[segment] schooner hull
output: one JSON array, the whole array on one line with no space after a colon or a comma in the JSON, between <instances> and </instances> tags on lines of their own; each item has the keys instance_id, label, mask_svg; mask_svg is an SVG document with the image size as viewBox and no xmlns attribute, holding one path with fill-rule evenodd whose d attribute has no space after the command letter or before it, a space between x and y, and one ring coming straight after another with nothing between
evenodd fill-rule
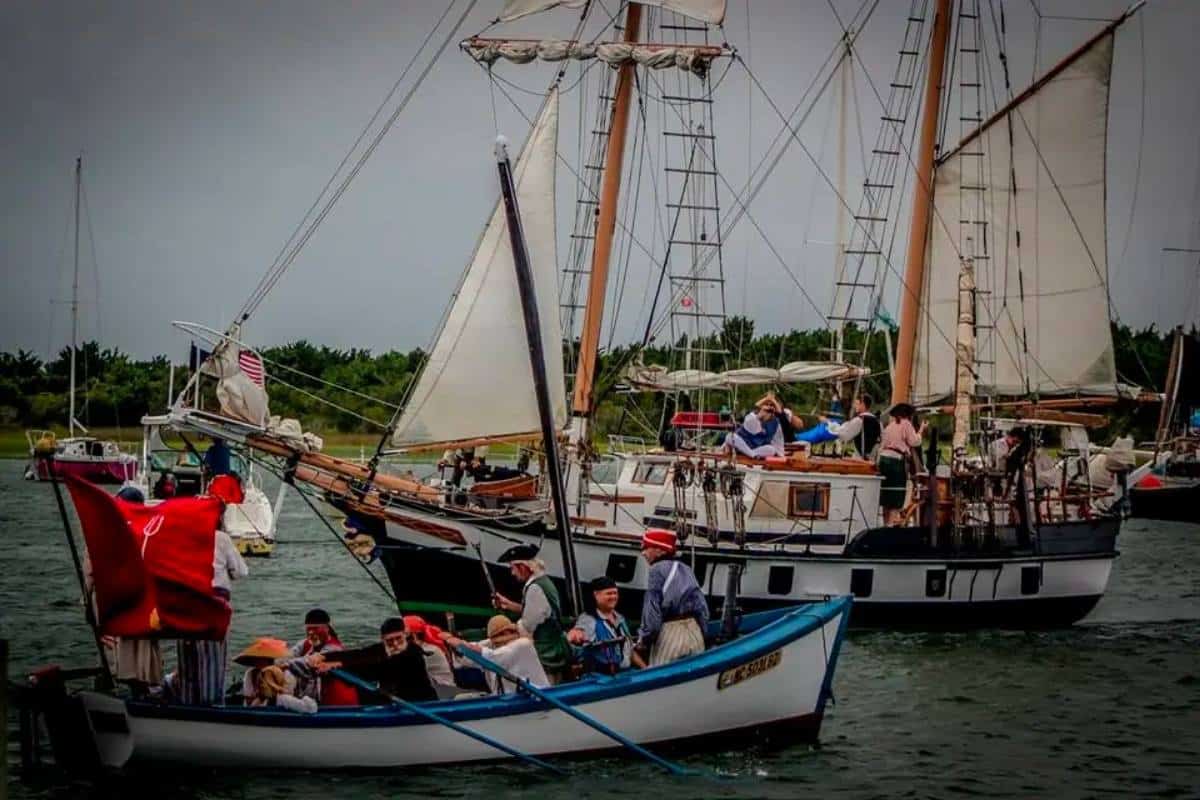
<instances>
[{"instance_id":1,"label":"schooner hull","mask_svg":"<svg viewBox=\"0 0 1200 800\"><path fill-rule=\"evenodd\" d=\"M684 547L684 558L693 564L714 611L722 606L729 562L743 565L738 606L748 611L775 608L826 596L851 594L856 598L850 623L858 627L929 629L990 628L1041 628L1067 626L1085 617L1105 593L1116 552L1112 545L1120 521L1060 523L1042 528L1046 541L1077 541L1084 531L1092 533L1094 545L1078 544L1072 552L995 555L932 554L922 555L829 555L779 548L715 549L694 537ZM498 558L516 543L540 544L547 570L562 586L564 574L557 546L543 542L543 529L490 528L407 509L403 517L416 524L388 523L388 538L401 548L384 548L383 561L399 599L450 604L487 605L488 589L473 547L477 543L501 591L518 592ZM582 582L605 574L615 579L621 590L623 611L639 618L647 565L640 559L638 541L604 541L587 534L573 538ZM463 550L449 549L428 532L436 524L443 537L453 530L469 545ZM908 530L915 540L921 533Z\"/></svg>"},{"instance_id":2,"label":"schooner hull","mask_svg":"<svg viewBox=\"0 0 1200 800\"><path fill-rule=\"evenodd\" d=\"M594 676L547 690L559 699L642 745L738 741L741 747L761 733L774 742L813 741L818 733L851 603L847 597L781 614L733 642L668 666L623 673L617 677ZM504 757L500 751L392 705L325 710L309 716L273 709L174 707L124 701L87 691L81 696L103 766L114 768L151 764L300 769L393 768L491 760ZM614 741L534 698L513 694L423 704L446 718L526 752L544 756L614 750Z\"/></svg>"}]
</instances>

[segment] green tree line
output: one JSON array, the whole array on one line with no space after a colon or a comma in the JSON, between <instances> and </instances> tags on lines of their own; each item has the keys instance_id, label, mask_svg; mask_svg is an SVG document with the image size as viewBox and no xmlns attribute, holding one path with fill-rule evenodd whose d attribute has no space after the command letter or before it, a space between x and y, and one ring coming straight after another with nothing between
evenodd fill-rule
<instances>
[{"instance_id":1,"label":"green tree line","mask_svg":"<svg viewBox=\"0 0 1200 800\"><path fill-rule=\"evenodd\" d=\"M259 350L266 363L271 413L301 419L306 428L320 432L373 432L386 423L420 371L426 355L420 350L374 353L363 348L337 349L303 340ZM134 426L143 414L166 409L171 361L163 354L144 361L89 340L77 349L77 418L87 426ZM48 362L27 351L0 353L0 425L38 428L64 425L67 418L71 351L66 347ZM665 399L659 394L622 392L621 374L635 359L681 369L683 364L672 363L672 343L652 342L647 348L620 346L600 355L596 433L646 435L662 416ZM721 332L692 345L726 354L712 356L707 368L717 371L751 365L776 366L792 361L826 359L831 345L829 331L817 330L755 334L753 321L737 316L727 320ZM1161 389L1171 345L1171 333L1152 327L1137 331L1113 325L1117 371L1123 380L1150 389ZM1111 414L1110 434L1127 433L1147 439L1157 419L1157 405L1118 407ZM870 340L865 363L872 371L865 390L882 399L890 395L885 338L878 331ZM779 394L800 414L820 410L829 401L814 384L782 387ZM740 411L752 403L757 393L753 386L736 397L716 397L708 403ZM852 328L846 332L845 351L861 351L865 332ZM174 390L179 392L188 378L187 364L175 364ZM479 392L480 413L486 414L487 392Z\"/></svg>"}]
</instances>

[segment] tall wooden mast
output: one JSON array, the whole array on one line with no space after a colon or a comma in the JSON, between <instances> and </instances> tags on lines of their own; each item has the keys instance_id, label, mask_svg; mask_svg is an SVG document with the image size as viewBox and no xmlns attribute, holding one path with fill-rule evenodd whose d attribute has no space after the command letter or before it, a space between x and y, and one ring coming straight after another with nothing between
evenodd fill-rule
<instances>
[{"instance_id":1,"label":"tall wooden mast","mask_svg":"<svg viewBox=\"0 0 1200 800\"><path fill-rule=\"evenodd\" d=\"M75 173L74 246L74 261L71 304L71 335L68 430L69 436L73 436L76 422L76 354L78 343L78 304L80 225L81 183L82 157L78 156L76 163Z\"/></svg>"},{"instance_id":2,"label":"tall wooden mast","mask_svg":"<svg viewBox=\"0 0 1200 800\"><path fill-rule=\"evenodd\" d=\"M921 134L916 166L911 222L904 281L901 291L901 309L897 352L891 399L892 404L909 401L916 339L925 276L926 254L932 198L933 174L941 89L950 30L951 0L938 0L930 49L927 80L925 88Z\"/></svg>"},{"instance_id":3,"label":"tall wooden mast","mask_svg":"<svg viewBox=\"0 0 1200 800\"><path fill-rule=\"evenodd\" d=\"M572 410L574 417L586 417L591 415L601 326L619 199L622 168L634 75L634 63L625 61L619 69L598 207L598 215L588 292L581 334ZM631 1L627 9L623 39L627 44L638 41L642 5Z\"/></svg>"}]
</instances>

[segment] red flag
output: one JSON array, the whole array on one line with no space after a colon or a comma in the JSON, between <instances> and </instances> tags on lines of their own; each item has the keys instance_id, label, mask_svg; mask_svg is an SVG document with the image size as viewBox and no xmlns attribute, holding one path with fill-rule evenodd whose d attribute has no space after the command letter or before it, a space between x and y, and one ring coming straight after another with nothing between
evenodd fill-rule
<instances>
[{"instance_id":1,"label":"red flag","mask_svg":"<svg viewBox=\"0 0 1200 800\"><path fill-rule=\"evenodd\" d=\"M66 480L81 523L90 561L100 627L103 634L139 638L173 638L224 639L232 608L212 590L215 533L223 506L217 498L181 498L168 500L153 506L124 502L87 481L68 476Z\"/></svg>"}]
</instances>

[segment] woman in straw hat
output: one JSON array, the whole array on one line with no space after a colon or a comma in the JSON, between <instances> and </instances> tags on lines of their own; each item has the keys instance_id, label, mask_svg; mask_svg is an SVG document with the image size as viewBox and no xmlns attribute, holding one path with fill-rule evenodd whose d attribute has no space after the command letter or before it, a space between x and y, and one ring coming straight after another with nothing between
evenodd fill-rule
<instances>
[{"instance_id":1,"label":"woman in straw hat","mask_svg":"<svg viewBox=\"0 0 1200 800\"><path fill-rule=\"evenodd\" d=\"M256 640L235 657L233 662L248 667L244 677L242 692L244 703L249 706L276 705L305 713L314 713L317 709L317 701L310 697L296 697L296 676L277 665L277 661L290 658L291 652L285 641L264 637Z\"/></svg>"},{"instance_id":2,"label":"woman in straw hat","mask_svg":"<svg viewBox=\"0 0 1200 800\"><path fill-rule=\"evenodd\" d=\"M297 697L290 691L288 679L291 675L280 666L272 664L257 670L255 695L247 704L253 706L275 706L300 713L313 714L319 709L317 703L312 697Z\"/></svg>"}]
</instances>

